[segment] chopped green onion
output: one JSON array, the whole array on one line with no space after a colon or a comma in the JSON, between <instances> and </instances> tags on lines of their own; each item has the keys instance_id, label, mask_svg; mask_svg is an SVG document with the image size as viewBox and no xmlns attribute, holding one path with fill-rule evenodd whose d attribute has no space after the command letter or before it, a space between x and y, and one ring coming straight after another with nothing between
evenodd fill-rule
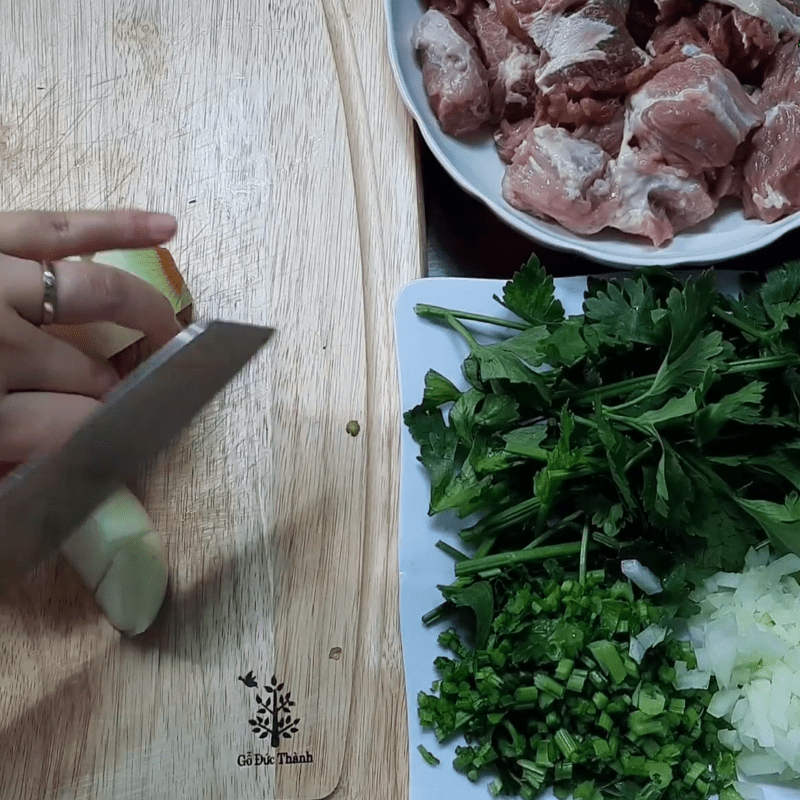
<instances>
[{"instance_id":1,"label":"chopped green onion","mask_svg":"<svg viewBox=\"0 0 800 800\"><path fill-rule=\"evenodd\" d=\"M534 684L540 691L551 694L555 697L562 698L565 690L563 685L560 684L550 677L541 673L537 673L534 677Z\"/></svg>"},{"instance_id":2,"label":"chopped green onion","mask_svg":"<svg viewBox=\"0 0 800 800\"><path fill-rule=\"evenodd\" d=\"M589 648L603 671L609 674L615 684L619 684L623 682L628 674L616 646L611 641L605 640L601 640L590 643Z\"/></svg>"},{"instance_id":3,"label":"chopped green onion","mask_svg":"<svg viewBox=\"0 0 800 800\"><path fill-rule=\"evenodd\" d=\"M556 733L554 737L554 742L566 759L570 759L577 749L577 745L572 737L565 729L561 728Z\"/></svg>"},{"instance_id":4,"label":"chopped green onion","mask_svg":"<svg viewBox=\"0 0 800 800\"><path fill-rule=\"evenodd\" d=\"M566 658L559 661L555 671L555 678L560 681L566 682L572 673L574 666L574 660Z\"/></svg>"},{"instance_id":5,"label":"chopped green onion","mask_svg":"<svg viewBox=\"0 0 800 800\"><path fill-rule=\"evenodd\" d=\"M420 744L417 749L426 763L432 766L436 766L440 764L440 760L434 755L427 750L424 746Z\"/></svg>"},{"instance_id":6,"label":"chopped green onion","mask_svg":"<svg viewBox=\"0 0 800 800\"><path fill-rule=\"evenodd\" d=\"M588 673L584 670L575 669L566 681L566 690L578 693L582 692L585 684Z\"/></svg>"}]
</instances>

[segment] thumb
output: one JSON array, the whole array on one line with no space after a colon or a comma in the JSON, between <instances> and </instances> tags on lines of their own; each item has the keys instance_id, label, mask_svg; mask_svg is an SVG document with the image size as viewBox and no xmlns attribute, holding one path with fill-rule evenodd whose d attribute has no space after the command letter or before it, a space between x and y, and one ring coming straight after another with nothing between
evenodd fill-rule
<instances>
[{"instance_id":1,"label":"thumb","mask_svg":"<svg viewBox=\"0 0 800 800\"><path fill-rule=\"evenodd\" d=\"M15 392L4 396L0 400L0 475L8 474L8 469L3 470L3 465L16 465L27 461L37 455L56 449L66 442L77 428L101 405L99 401L82 395L42 392Z\"/></svg>"}]
</instances>

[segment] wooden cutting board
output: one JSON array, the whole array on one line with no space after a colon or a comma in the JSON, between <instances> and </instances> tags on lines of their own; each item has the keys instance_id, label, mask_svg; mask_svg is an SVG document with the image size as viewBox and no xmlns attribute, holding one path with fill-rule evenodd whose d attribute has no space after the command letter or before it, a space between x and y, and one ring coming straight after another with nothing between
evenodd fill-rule
<instances>
[{"instance_id":1,"label":"wooden cutting board","mask_svg":"<svg viewBox=\"0 0 800 800\"><path fill-rule=\"evenodd\" d=\"M385 56L383 10L378 0L138 0L108 4L103 0L0 0L6 34L0 57L0 208L139 207L173 212L181 225L170 248L192 291L197 315L273 325L278 334L254 364L147 473L143 499L168 545L173 590L161 620L142 640L126 641L112 630L65 564L46 566L0 606L0 795L7 800L347 798L407 797L407 736L397 615L397 514L399 419L392 321L394 295L403 283L421 274L419 192L411 124L398 99Z\"/></svg>"}]
</instances>

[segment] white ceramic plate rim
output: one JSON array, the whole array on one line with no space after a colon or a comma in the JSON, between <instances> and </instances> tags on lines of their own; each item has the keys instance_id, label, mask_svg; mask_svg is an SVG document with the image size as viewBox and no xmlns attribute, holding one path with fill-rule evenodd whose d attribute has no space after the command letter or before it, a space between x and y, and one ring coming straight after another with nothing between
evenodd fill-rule
<instances>
[{"instance_id":1,"label":"white ceramic plate rim","mask_svg":"<svg viewBox=\"0 0 800 800\"><path fill-rule=\"evenodd\" d=\"M415 121L424 140L438 161L457 184L469 194L483 202L495 215L515 230L533 240L557 250L576 253L596 262L618 267L650 265L671 266L682 264L697 265L717 263L755 251L774 242L786 233L800 226L800 211L774 223L745 219L740 206L729 202L724 203L714 216L689 231L680 232L668 245L658 248L619 232L605 231L593 236L578 236L557 224L538 219L515 209L503 199L500 186L503 165L496 153L490 135L478 136L471 142L453 139L442 132L425 96L420 70L410 43L411 24L402 20L412 5L422 15L421 0L384 0L387 28L389 59L402 100ZM454 153L466 147L474 151L476 158L487 158L488 151L494 153L496 165L486 162L488 169L497 173L496 190L483 191L453 160Z\"/></svg>"},{"instance_id":2,"label":"white ceramic plate rim","mask_svg":"<svg viewBox=\"0 0 800 800\"><path fill-rule=\"evenodd\" d=\"M454 515L443 514L433 518L427 516L429 484L424 470L417 460L419 450L401 419L401 466L399 532L400 618L409 730L410 800L488 800L487 779L473 785L451 767L457 741L447 746L440 746L432 733L421 728L417 713L417 693L428 692L436 676L433 661L438 654L447 655L437 644L437 635L447 624L425 628L421 623L422 615L442 601L436 584L451 582L453 576L451 559L434 546L440 538L463 550L457 531L470 521L458 521ZM425 372L436 369L462 388L467 388L459 369L468 349L463 339L450 329L419 318L413 310L416 303L429 303L499 317L513 316L492 299L494 294L501 295L505 281L459 278L428 278L410 282L399 293L395 306L395 329L402 413L418 404L422 397ZM586 277L555 278L556 294L568 314L581 314ZM766 800L796 800L800 794L795 788L760 784ZM420 743L439 758L442 763L435 769L425 763L416 748ZM736 284L732 273L720 273L721 291L733 290ZM494 329L470 322L470 328L479 336ZM549 790L542 798L553 798Z\"/></svg>"}]
</instances>

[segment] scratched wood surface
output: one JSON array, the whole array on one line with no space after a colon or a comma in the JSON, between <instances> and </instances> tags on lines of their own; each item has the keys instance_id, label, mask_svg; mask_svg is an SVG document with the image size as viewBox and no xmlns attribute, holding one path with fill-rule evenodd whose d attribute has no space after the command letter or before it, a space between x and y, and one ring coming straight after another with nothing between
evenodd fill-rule
<instances>
[{"instance_id":1,"label":"scratched wood surface","mask_svg":"<svg viewBox=\"0 0 800 800\"><path fill-rule=\"evenodd\" d=\"M5 800L345 798L407 798L407 737L398 621L396 548L399 429L392 317L398 287L421 273L419 192L411 125L397 97L385 57L383 8L377 0L134 0L0 0L0 208L142 207L175 212L181 223L172 251L194 294L196 314L274 325L279 333L254 364L149 471L142 483L144 500L168 546L173 590L160 621L141 641L122 640L105 622L70 570L62 563L46 566L0 606L0 795ZM273 674L296 703L297 733L275 748L252 733L248 724ZM280 753L312 755L313 762L248 765L248 756L287 761ZM361 423L357 437L345 431L350 419Z\"/></svg>"}]
</instances>

